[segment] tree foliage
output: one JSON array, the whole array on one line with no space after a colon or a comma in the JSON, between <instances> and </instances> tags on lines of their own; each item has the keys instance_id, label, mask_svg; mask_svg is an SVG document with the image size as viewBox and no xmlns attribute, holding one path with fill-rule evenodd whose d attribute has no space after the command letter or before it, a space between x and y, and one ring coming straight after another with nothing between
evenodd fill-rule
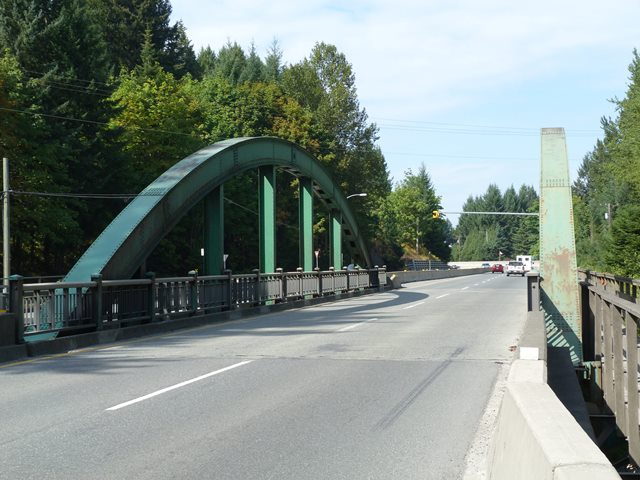
<instances>
[{"instance_id":1,"label":"tree foliage","mask_svg":"<svg viewBox=\"0 0 640 480\"><path fill-rule=\"evenodd\" d=\"M441 218L433 219L432 211L441 209L441 199L437 195L428 173L423 163L416 174L410 170L405 173L405 177L387 197L379 209L379 227L382 231L383 238L388 245L398 244L404 246L407 256L427 258L438 258L444 261L448 261L450 257L451 227L447 221Z\"/></svg>"},{"instance_id":2,"label":"tree foliage","mask_svg":"<svg viewBox=\"0 0 640 480\"><path fill-rule=\"evenodd\" d=\"M455 234L457 238L454 253L454 260L496 260L504 258L513 258L520 254L529 254L536 255L539 251L539 232L538 219L534 217L521 217L509 215L490 215L462 214ZM513 186L507 188L503 195L497 185L489 185L485 194L478 197L469 197L463 206L463 211L474 212L493 212L536 213L538 209L538 196L533 187L524 185L516 192Z\"/></svg>"},{"instance_id":3,"label":"tree foliage","mask_svg":"<svg viewBox=\"0 0 640 480\"><path fill-rule=\"evenodd\" d=\"M633 221L638 222L636 206L640 203L640 107L640 58L634 49L629 69L630 74L628 87L625 98L612 100L617 110L617 118L602 118L603 138L597 141L592 151L584 157L573 186L574 196L574 214L576 226L576 242L579 266L618 274L640 276L640 261L635 253L640 232L632 226Z\"/></svg>"},{"instance_id":4,"label":"tree foliage","mask_svg":"<svg viewBox=\"0 0 640 480\"><path fill-rule=\"evenodd\" d=\"M0 153L10 158L12 189L17 192L64 193L71 197L12 196L12 242L13 270L25 275L63 274L125 205L125 199L85 199L78 195L138 192L173 164L203 146L227 138L250 136L276 136L299 144L319 159L346 193L368 193L350 201L362 232L374 248L376 263L392 265L402 254L401 243L412 243L416 213L419 250L447 260L452 230L447 220L432 220L429 213L441 203L425 167L409 173L393 192L385 160L378 143L378 129L359 102L354 71L344 54L331 44L317 43L306 58L294 64L283 64L283 53L275 39L263 60L252 44L247 51L232 40L216 49L205 47L196 56L183 24L170 22L170 0L0 0ZM234 270L247 271L257 267L257 172L248 172L225 183L226 252ZM202 243L202 209L200 205L186 215L149 258L146 267L162 274L180 274L199 266ZM277 243L280 266L297 267L297 180L287 174L278 174ZM327 213L318 203L314 224L315 245L328 255ZM328 258L321 256L321 265L327 267Z\"/></svg>"}]
</instances>

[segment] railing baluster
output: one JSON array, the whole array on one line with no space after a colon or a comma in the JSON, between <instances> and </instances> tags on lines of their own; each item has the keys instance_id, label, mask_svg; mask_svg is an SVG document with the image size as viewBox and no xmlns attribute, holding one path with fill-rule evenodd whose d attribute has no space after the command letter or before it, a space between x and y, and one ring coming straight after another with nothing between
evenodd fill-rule
<instances>
[{"instance_id":1,"label":"railing baluster","mask_svg":"<svg viewBox=\"0 0 640 480\"><path fill-rule=\"evenodd\" d=\"M603 322L604 346L602 366L603 374L604 397L608 407L613 411L615 407L614 406L613 378L614 374L613 363L612 338L612 318L611 311L612 307L610 303L603 301Z\"/></svg>"},{"instance_id":2,"label":"railing baluster","mask_svg":"<svg viewBox=\"0 0 640 480\"><path fill-rule=\"evenodd\" d=\"M628 396L627 411L627 435L629 446L630 456L637 464L640 463L640 437L639 416L638 409L640 408L638 390L638 338L637 334L638 324L638 319L627 313L626 318L626 327L627 373L627 392Z\"/></svg>"},{"instance_id":3,"label":"railing baluster","mask_svg":"<svg viewBox=\"0 0 640 480\"><path fill-rule=\"evenodd\" d=\"M611 306L612 326L614 381L613 387L615 396L613 408L615 412L617 425L624 434L627 435L626 427L625 390L624 357L622 331L622 319L623 311L612 304Z\"/></svg>"}]
</instances>

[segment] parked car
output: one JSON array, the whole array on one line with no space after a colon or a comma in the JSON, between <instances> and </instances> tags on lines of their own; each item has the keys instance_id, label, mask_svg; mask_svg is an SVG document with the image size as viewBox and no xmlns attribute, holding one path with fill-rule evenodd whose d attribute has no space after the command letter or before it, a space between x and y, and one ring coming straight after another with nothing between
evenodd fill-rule
<instances>
[{"instance_id":1,"label":"parked car","mask_svg":"<svg viewBox=\"0 0 640 480\"><path fill-rule=\"evenodd\" d=\"M524 276L526 272L525 273L525 268L523 263L519 261L511 261L507 264L506 271L507 276L512 275L519 275Z\"/></svg>"},{"instance_id":2,"label":"parked car","mask_svg":"<svg viewBox=\"0 0 640 480\"><path fill-rule=\"evenodd\" d=\"M481 268L490 268L490 264L488 263L482 263Z\"/></svg>"},{"instance_id":3,"label":"parked car","mask_svg":"<svg viewBox=\"0 0 640 480\"><path fill-rule=\"evenodd\" d=\"M491 268L491 273L504 273L504 268L502 264L493 264Z\"/></svg>"}]
</instances>

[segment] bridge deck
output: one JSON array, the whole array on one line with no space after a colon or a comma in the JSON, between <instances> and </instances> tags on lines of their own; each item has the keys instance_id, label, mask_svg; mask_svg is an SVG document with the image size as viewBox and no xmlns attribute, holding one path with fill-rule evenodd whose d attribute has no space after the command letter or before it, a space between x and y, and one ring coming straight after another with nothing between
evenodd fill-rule
<instances>
[{"instance_id":1,"label":"bridge deck","mask_svg":"<svg viewBox=\"0 0 640 480\"><path fill-rule=\"evenodd\" d=\"M404 289L196 329L161 337L0 368L0 412L3 419L1 470L8 478L27 478L44 475L48 478L211 478L223 479L378 478L458 478L462 473L466 456L501 365L512 360L511 348L522 330L526 307L526 279L486 274L413 284Z\"/></svg>"}]
</instances>

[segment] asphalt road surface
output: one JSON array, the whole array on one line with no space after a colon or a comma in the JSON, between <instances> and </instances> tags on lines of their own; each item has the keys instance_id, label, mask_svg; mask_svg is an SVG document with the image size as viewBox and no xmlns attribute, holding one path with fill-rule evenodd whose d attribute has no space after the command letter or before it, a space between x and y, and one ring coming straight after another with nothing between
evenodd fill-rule
<instances>
[{"instance_id":1,"label":"asphalt road surface","mask_svg":"<svg viewBox=\"0 0 640 480\"><path fill-rule=\"evenodd\" d=\"M501 365L510 362L526 313L526 279L487 274L410 284L403 289L239 320L137 341L0 366L0 478L5 479L350 479L460 479L467 453Z\"/></svg>"}]
</instances>

